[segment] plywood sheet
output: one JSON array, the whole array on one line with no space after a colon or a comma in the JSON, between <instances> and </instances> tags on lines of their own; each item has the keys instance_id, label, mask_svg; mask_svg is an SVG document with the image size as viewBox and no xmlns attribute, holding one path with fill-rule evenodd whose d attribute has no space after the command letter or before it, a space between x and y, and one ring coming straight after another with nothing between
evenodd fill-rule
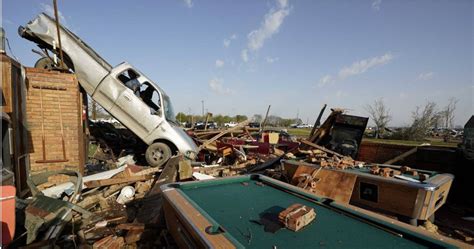
<instances>
[{"instance_id":1,"label":"plywood sheet","mask_svg":"<svg viewBox=\"0 0 474 249\"><path fill-rule=\"evenodd\" d=\"M320 180L316 184L316 186L313 191L318 195L322 196L327 197L336 201L344 203L349 203L355 184L357 177L356 175L343 172L322 169L315 177Z\"/></svg>"}]
</instances>

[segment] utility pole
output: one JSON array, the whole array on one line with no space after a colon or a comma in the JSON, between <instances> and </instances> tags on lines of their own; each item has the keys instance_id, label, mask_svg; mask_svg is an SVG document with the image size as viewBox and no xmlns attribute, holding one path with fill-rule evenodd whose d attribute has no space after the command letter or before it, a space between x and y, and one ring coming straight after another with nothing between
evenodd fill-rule
<instances>
[{"instance_id":1,"label":"utility pole","mask_svg":"<svg viewBox=\"0 0 474 249\"><path fill-rule=\"evenodd\" d=\"M59 48L60 60L61 69L65 69L64 67L64 63L62 47L60 34L59 23L58 9L57 4L57 0L53 0L54 9L55 19L56 19L55 21L57 32L57 36Z\"/></svg>"},{"instance_id":2,"label":"utility pole","mask_svg":"<svg viewBox=\"0 0 474 249\"><path fill-rule=\"evenodd\" d=\"M192 118L191 111L191 107L188 107L188 119L189 117L188 123L189 121L192 125Z\"/></svg>"},{"instance_id":3,"label":"utility pole","mask_svg":"<svg viewBox=\"0 0 474 249\"><path fill-rule=\"evenodd\" d=\"M202 117L204 117L204 100L200 101L202 102Z\"/></svg>"}]
</instances>

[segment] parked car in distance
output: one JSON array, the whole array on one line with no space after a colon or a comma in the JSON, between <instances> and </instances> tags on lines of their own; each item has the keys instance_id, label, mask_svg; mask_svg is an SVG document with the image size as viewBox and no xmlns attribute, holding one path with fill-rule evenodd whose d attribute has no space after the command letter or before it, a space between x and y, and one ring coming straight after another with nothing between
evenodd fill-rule
<instances>
[{"instance_id":1,"label":"parked car in distance","mask_svg":"<svg viewBox=\"0 0 474 249\"><path fill-rule=\"evenodd\" d=\"M258 122L251 122L247 125L251 128L260 128L260 123Z\"/></svg>"},{"instance_id":2,"label":"parked car in distance","mask_svg":"<svg viewBox=\"0 0 474 249\"><path fill-rule=\"evenodd\" d=\"M314 125L304 124L292 124L291 123L290 128L312 128L313 126Z\"/></svg>"},{"instance_id":3,"label":"parked car in distance","mask_svg":"<svg viewBox=\"0 0 474 249\"><path fill-rule=\"evenodd\" d=\"M198 148L191 138L187 135L176 120L170 97L154 82L133 66L125 62L113 67L78 37L73 33L60 25L61 39L65 65L74 72L81 86L91 97L116 119L140 138L148 146L145 153L146 160L150 166L160 167L174 154L181 153L190 158L194 158L197 154ZM37 44L40 48L50 50L53 54L58 52L54 49L57 32L55 20L43 13L23 27L18 28L20 36Z\"/></svg>"},{"instance_id":4,"label":"parked car in distance","mask_svg":"<svg viewBox=\"0 0 474 249\"><path fill-rule=\"evenodd\" d=\"M200 122L196 122L194 126L194 129L199 130L204 130L206 127L205 122L199 121ZM213 122L208 122L207 127L207 129L217 129L217 123Z\"/></svg>"},{"instance_id":5,"label":"parked car in distance","mask_svg":"<svg viewBox=\"0 0 474 249\"><path fill-rule=\"evenodd\" d=\"M224 126L224 127L229 128L235 127L237 124L236 122L227 122L229 123L225 123Z\"/></svg>"}]
</instances>

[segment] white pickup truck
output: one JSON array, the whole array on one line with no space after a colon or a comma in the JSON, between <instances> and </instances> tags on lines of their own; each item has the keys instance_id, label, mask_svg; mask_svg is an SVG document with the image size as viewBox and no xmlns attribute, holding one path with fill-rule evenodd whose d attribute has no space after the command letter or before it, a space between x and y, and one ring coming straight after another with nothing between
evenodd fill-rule
<instances>
[{"instance_id":1,"label":"white pickup truck","mask_svg":"<svg viewBox=\"0 0 474 249\"><path fill-rule=\"evenodd\" d=\"M159 86L137 69L125 62L113 67L77 36L67 29L61 26L60 32L64 62L76 75L80 84L92 98L113 116L145 142L148 146L145 155L147 161L151 166L160 167L174 154L181 153L190 158L195 158L198 148L194 142L179 126L175 118L175 114L169 97ZM47 15L42 13L24 27L19 28L19 36L34 42L42 49L46 49L54 53L59 52L52 48L58 43L55 20Z\"/></svg>"}]
</instances>

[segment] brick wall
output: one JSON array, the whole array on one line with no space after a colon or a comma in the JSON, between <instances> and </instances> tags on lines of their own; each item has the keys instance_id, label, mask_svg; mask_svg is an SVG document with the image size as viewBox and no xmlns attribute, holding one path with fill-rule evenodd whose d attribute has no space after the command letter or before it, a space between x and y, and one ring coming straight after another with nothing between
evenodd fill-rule
<instances>
[{"instance_id":1,"label":"brick wall","mask_svg":"<svg viewBox=\"0 0 474 249\"><path fill-rule=\"evenodd\" d=\"M46 70L33 68L26 68L27 96L26 103L27 123L29 134L29 146L30 166L31 174L47 171L65 169L72 169L83 172L84 163L83 138L81 115L81 98L77 80L74 74ZM49 182L56 182L65 180L65 177L53 177ZM63 153L63 146L62 137L64 140L65 157ZM46 160L50 162L41 162Z\"/></svg>"}]
</instances>

